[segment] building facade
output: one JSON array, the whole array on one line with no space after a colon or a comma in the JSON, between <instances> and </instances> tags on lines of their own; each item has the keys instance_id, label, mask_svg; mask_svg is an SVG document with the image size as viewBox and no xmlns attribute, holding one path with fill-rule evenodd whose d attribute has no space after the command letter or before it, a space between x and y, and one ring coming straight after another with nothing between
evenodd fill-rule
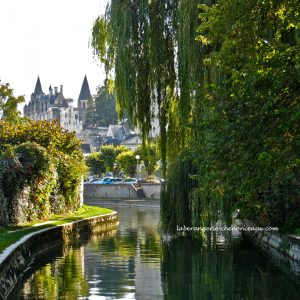
<instances>
[{"instance_id":1,"label":"building facade","mask_svg":"<svg viewBox=\"0 0 300 300\"><path fill-rule=\"evenodd\" d=\"M34 91L31 96L29 103L24 106L24 116L37 120L57 120L63 128L69 131L81 132L85 125L88 100L92 98L86 76L85 75L78 100L78 107L73 107L74 100L70 98L65 98L63 94L63 85L60 86L60 90L55 86L53 90L51 85L50 85L48 94L45 94L42 89L40 78L38 77Z\"/></svg>"}]
</instances>

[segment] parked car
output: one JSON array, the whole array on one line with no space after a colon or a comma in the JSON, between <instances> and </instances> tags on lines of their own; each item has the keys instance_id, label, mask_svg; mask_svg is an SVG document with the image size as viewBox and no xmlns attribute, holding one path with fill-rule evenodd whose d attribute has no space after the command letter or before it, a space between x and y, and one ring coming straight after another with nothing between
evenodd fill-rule
<instances>
[{"instance_id":1,"label":"parked car","mask_svg":"<svg viewBox=\"0 0 300 300\"><path fill-rule=\"evenodd\" d=\"M139 181L135 178L127 178L123 179L120 183L125 184L137 184L138 182Z\"/></svg>"},{"instance_id":2,"label":"parked car","mask_svg":"<svg viewBox=\"0 0 300 300\"><path fill-rule=\"evenodd\" d=\"M120 178L111 178L102 183L105 184L112 184L119 183L124 179Z\"/></svg>"},{"instance_id":3,"label":"parked car","mask_svg":"<svg viewBox=\"0 0 300 300\"><path fill-rule=\"evenodd\" d=\"M92 183L101 184L105 184L106 182L107 181L111 179L113 179L113 177L105 177L102 179L98 179L92 182Z\"/></svg>"}]
</instances>

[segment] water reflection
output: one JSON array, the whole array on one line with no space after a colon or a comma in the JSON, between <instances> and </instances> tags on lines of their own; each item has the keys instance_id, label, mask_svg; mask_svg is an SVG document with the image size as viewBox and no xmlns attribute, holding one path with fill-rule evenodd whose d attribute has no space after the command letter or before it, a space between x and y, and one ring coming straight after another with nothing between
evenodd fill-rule
<instances>
[{"instance_id":1,"label":"water reflection","mask_svg":"<svg viewBox=\"0 0 300 300\"><path fill-rule=\"evenodd\" d=\"M298 299L300 294L299 278L286 270L283 272L276 264L269 260L260 252L239 235L212 235L204 241L187 237L180 237L168 241L162 240L158 232L159 209L118 207L120 223L118 230L112 231L108 234L97 234L85 237L78 241L76 246L65 249L42 265L34 267L35 271L25 279L21 288L12 294L11 299L139 299L143 300L152 299L170 299L174 300L197 299Z\"/></svg>"},{"instance_id":2,"label":"water reflection","mask_svg":"<svg viewBox=\"0 0 300 300\"><path fill-rule=\"evenodd\" d=\"M292 274L285 274L278 269L274 264L270 263L262 253L256 250L249 244L245 241L238 246L239 243L226 251L216 251L203 246L198 240L186 237L181 237L162 244L162 250L163 254L162 263L162 282L165 299L299 299L300 292L299 285L299 277L296 284L297 278Z\"/></svg>"}]
</instances>

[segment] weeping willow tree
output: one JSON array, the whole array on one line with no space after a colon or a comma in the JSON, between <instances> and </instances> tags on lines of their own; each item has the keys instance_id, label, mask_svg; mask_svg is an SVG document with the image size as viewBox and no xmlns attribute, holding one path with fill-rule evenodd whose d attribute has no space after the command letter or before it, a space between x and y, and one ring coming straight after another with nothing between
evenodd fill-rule
<instances>
[{"instance_id":1,"label":"weeping willow tree","mask_svg":"<svg viewBox=\"0 0 300 300\"><path fill-rule=\"evenodd\" d=\"M154 116L159 118L160 126L160 147L163 164L166 172L166 161L168 161L168 184L162 198L162 223L170 225L170 217L174 222L168 228L174 227L178 219L186 224L191 223L192 215L199 217L199 210L195 213L192 208L201 207L191 200L191 192L196 187L195 180L191 178L195 173L195 164L190 149L196 146L203 137L199 129L199 121L200 115L205 113L201 104L205 95L204 82L207 75L203 62L204 56L207 50L196 40L198 27L200 23L198 5L200 1L194 0L111 0L107 7L105 15L99 17L95 22L92 34L92 46L102 62L105 66L107 78L106 82L108 86L113 82L116 94L118 111L121 116L124 109L129 112L130 116L141 129L144 139L148 138L151 127L151 120ZM178 208L174 214L169 214L175 202ZM192 222L197 223L199 219Z\"/></svg>"},{"instance_id":2,"label":"weeping willow tree","mask_svg":"<svg viewBox=\"0 0 300 300\"><path fill-rule=\"evenodd\" d=\"M151 120L156 113L160 121L160 144L162 159L168 178L166 190L162 196L162 222L168 230L181 222L207 225L225 215L229 222L231 209L239 208L245 217L255 216L256 220L264 218L265 224L282 225L289 219L293 223L290 227L300 226L300 214L296 214L300 207L299 197L293 196L286 211L282 200L283 186L299 185L300 179L299 128L300 34L299 1L257 0L110 0L104 16L99 17L94 24L92 45L106 67L108 87L113 81L120 115L125 108L135 122L142 130L143 138L147 140L151 127Z\"/></svg>"},{"instance_id":3,"label":"weeping willow tree","mask_svg":"<svg viewBox=\"0 0 300 300\"><path fill-rule=\"evenodd\" d=\"M98 18L94 23L92 45L101 60L105 65L107 76L107 86L112 80L112 74L114 74L114 85L117 101L117 109L121 116L125 108L133 120L141 129L144 140L148 137L151 127L151 120L156 111L160 120L161 140L161 149L164 166L166 161L166 129L168 124L170 100L174 97L176 81L174 56L175 51L173 21L178 1L172 0L167 1L129 0L113 0L107 7L105 15Z\"/></svg>"},{"instance_id":4,"label":"weeping willow tree","mask_svg":"<svg viewBox=\"0 0 300 300\"><path fill-rule=\"evenodd\" d=\"M218 116L213 103L215 96L212 86L222 81L220 72L214 66L207 64L206 60L217 45L212 47L196 39L199 34L197 30L202 22L198 15L216 1L182 0L149 1L129 0L112 0L107 7L105 15L98 18L94 24L92 45L100 59L105 64L108 86L113 82L117 98L119 115L126 109L131 117L142 130L143 138L147 140L151 127L151 120L157 110L160 123L160 145L163 164L168 178L166 187L161 196L162 225L165 230L174 231L177 225L192 225L209 224L220 217L219 211L229 206L223 195L223 188L218 181L220 167L215 158L214 146L218 137ZM166 161L168 161L168 167L166 171Z\"/></svg>"}]
</instances>

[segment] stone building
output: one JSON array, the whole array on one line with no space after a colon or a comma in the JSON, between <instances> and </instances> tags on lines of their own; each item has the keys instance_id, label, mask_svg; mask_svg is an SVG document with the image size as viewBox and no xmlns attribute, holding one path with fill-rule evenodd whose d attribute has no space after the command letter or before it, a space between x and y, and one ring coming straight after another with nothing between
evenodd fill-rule
<instances>
[{"instance_id":1,"label":"stone building","mask_svg":"<svg viewBox=\"0 0 300 300\"><path fill-rule=\"evenodd\" d=\"M88 104L88 102L92 97L86 75L85 75L81 89L78 100L79 117L82 122L84 129L86 126L86 119Z\"/></svg>"},{"instance_id":2,"label":"stone building","mask_svg":"<svg viewBox=\"0 0 300 300\"><path fill-rule=\"evenodd\" d=\"M78 133L85 127L87 107L89 98L92 98L86 76L85 75L78 100L78 107L73 107L74 100L70 98L65 98L63 94L63 85L60 86L60 90L55 86L53 91L51 84L50 86L48 94L45 94L42 89L40 78L38 77L34 91L28 104L24 106L24 116L37 120L58 120L59 124L65 129L70 131L74 131Z\"/></svg>"}]
</instances>

